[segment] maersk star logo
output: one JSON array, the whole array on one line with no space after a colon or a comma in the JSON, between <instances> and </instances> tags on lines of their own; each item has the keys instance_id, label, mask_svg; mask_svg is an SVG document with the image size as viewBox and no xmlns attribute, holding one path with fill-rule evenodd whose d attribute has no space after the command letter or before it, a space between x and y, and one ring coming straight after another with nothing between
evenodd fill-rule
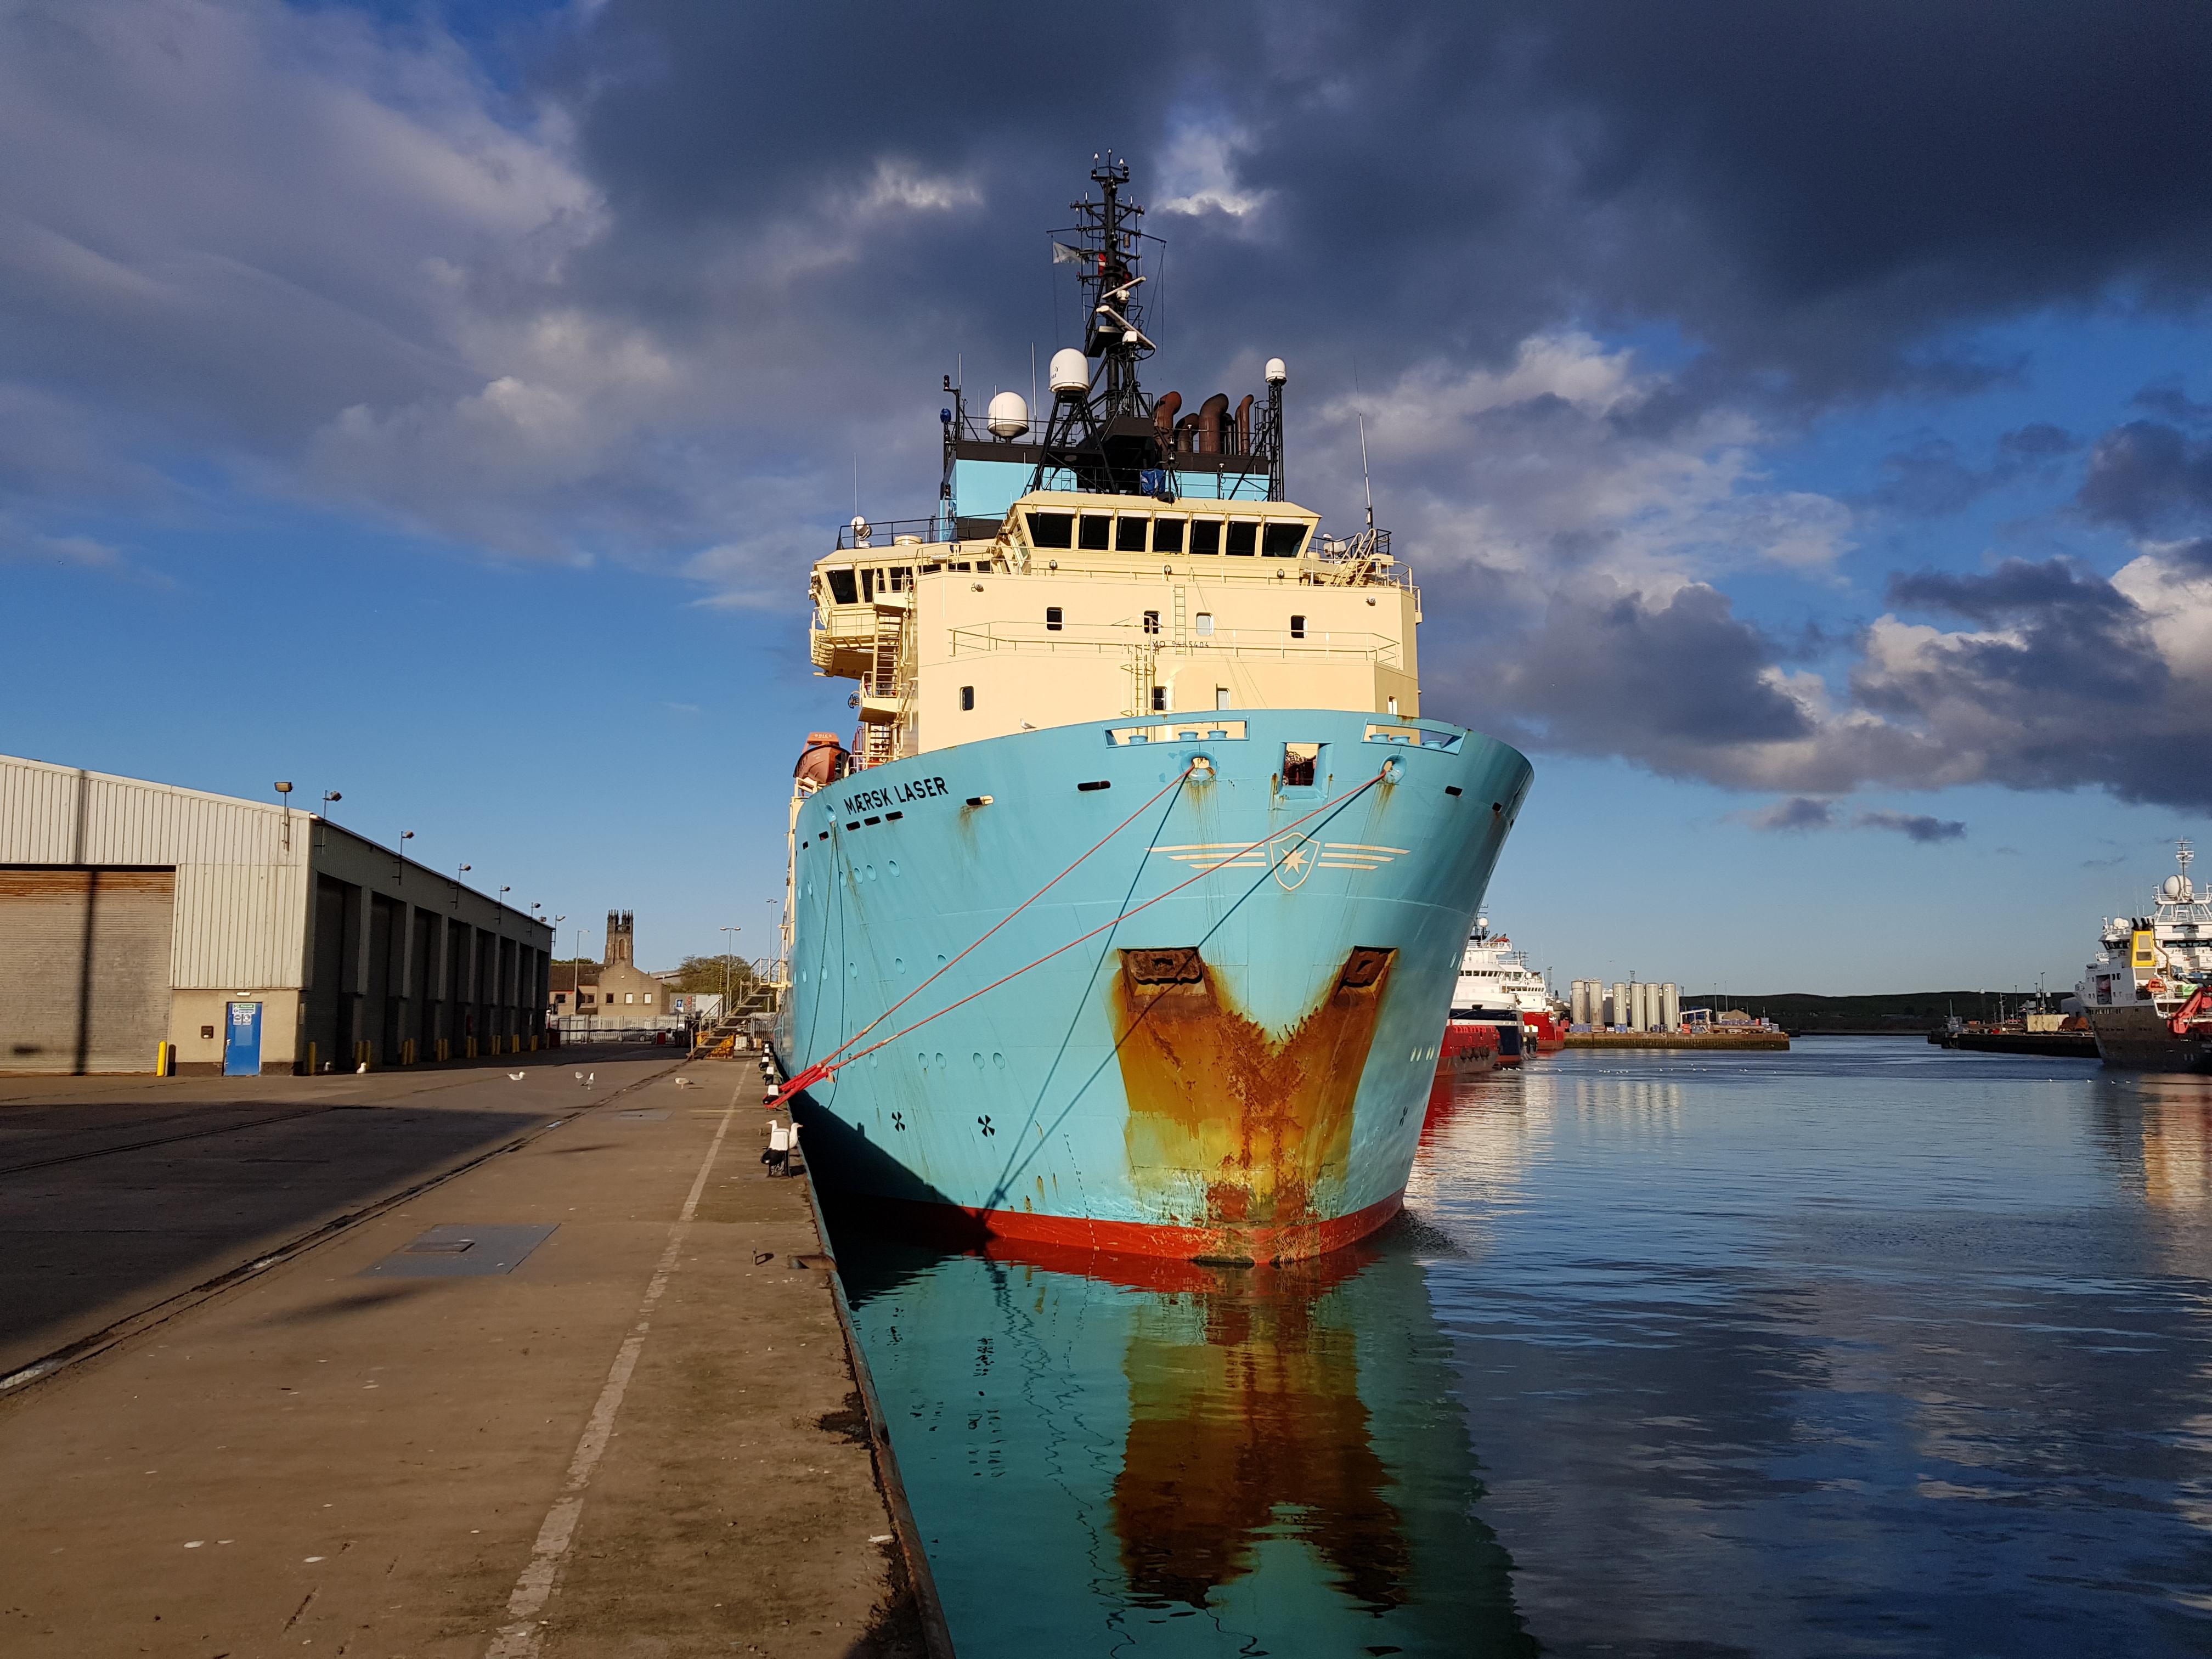
<instances>
[{"instance_id":1,"label":"maersk star logo","mask_svg":"<svg viewBox=\"0 0 2212 1659\"><path fill-rule=\"evenodd\" d=\"M1291 832L1277 837L1268 844L1268 853L1274 878L1286 890L1295 889L1302 884L1313 867L1316 854L1311 838L1301 833Z\"/></svg>"}]
</instances>

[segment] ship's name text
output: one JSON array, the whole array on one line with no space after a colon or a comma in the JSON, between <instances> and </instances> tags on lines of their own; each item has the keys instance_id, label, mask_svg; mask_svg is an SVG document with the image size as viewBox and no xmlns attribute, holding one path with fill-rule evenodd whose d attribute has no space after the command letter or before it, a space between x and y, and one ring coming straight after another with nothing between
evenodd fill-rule
<instances>
[{"instance_id":1,"label":"ship's name text","mask_svg":"<svg viewBox=\"0 0 2212 1659\"><path fill-rule=\"evenodd\" d=\"M949 793L948 787L943 777L923 777L897 787L862 791L843 799L842 805L846 813L857 813Z\"/></svg>"}]
</instances>

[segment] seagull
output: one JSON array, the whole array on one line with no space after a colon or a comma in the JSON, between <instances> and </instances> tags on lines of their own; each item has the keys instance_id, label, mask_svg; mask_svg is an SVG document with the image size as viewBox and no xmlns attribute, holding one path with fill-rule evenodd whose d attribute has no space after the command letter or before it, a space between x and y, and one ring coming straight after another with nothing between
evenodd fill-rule
<instances>
[{"instance_id":1,"label":"seagull","mask_svg":"<svg viewBox=\"0 0 2212 1659\"><path fill-rule=\"evenodd\" d=\"M679 1077L674 1080L676 1086L684 1087L695 1086L694 1079Z\"/></svg>"},{"instance_id":2,"label":"seagull","mask_svg":"<svg viewBox=\"0 0 2212 1659\"><path fill-rule=\"evenodd\" d=\"M574 1076L580 1083L583 1081L585 1076L584 1073L579 1071L573 1073Z\"/></svg>"},{"instance_id":3,"label":"seagull","mask_svg":"<svg viewBox=\"0 0 2212 1659\"><path fill-rule=\"evenodd\" d=\"M595 1073L582 1075L582 1086L589 1088L595 1080Z\"/></svg>"},{"instance_id":4,"label":"seagull","mask_svg":"<svg viewBox=\"0 0 2212 1659\"><path fill-rule=\"evenodd\" d=\"M520 1072L508 1074L510 1080L519 1081L523 1080L526 1074Z\"/></svg>"}]
</instances>

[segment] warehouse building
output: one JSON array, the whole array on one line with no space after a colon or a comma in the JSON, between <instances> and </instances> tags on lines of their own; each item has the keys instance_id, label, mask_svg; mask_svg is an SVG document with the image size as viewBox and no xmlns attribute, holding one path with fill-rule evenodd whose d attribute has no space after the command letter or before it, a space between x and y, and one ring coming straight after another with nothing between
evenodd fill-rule
<instances>
[{"instance_id":1,"label":"warehouse building","mask_svg":"<svg viewBox=\"0 0 2212 1659\"><path fill-rule=\"evenodd\" d=\"M544 1039L550 927L311 812L40 762L0 756L0 1073L291 1073L410 1064L536 1048Z\"/></svg>"}]
</instances>

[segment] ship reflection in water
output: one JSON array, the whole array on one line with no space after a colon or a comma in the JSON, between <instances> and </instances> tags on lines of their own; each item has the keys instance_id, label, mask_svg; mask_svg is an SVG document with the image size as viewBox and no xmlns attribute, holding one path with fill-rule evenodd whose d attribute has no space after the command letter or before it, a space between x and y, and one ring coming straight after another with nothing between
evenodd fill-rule
<instances>
[{"instance_id":1,"label":"ship reflection in water","mask_svg":"<svg viewBox=\"0 0 2212 1659\"><path fill-rule=\"evenodd\" d=\"M964 1659L1054 1652L1200 1654L1534 1654L1513 1609L1506 1553L1474 1512L1482 1488L1409 1229L1302 1264L1255 1270L1024 1249L1020 1255L942 1255L859 1236L839 1229L840 1262L957 1648Z\"/></svg>"},{"instance_id":2,"label":"ship reflection in water","mask_svg":"<svg viewBox=\"0 0 2212 1659\"><path fill-rule=\"evenodd\" d=\"M1665 1659L1695 1654L2120 1656L2212 1652L2212 1078L2112 1073L2089 1064L1947 1051L1915 1041L1826 1039L1782 1054L1566 1052L1512 1071L1461 1077L1432 1100L1403 1220L1365 1247L1268 1273L1164 1263L941 1256L839 1237L841 1261L963 1659L1037 1654L1563 1654Z\"/></svg>"}]
</instances>

